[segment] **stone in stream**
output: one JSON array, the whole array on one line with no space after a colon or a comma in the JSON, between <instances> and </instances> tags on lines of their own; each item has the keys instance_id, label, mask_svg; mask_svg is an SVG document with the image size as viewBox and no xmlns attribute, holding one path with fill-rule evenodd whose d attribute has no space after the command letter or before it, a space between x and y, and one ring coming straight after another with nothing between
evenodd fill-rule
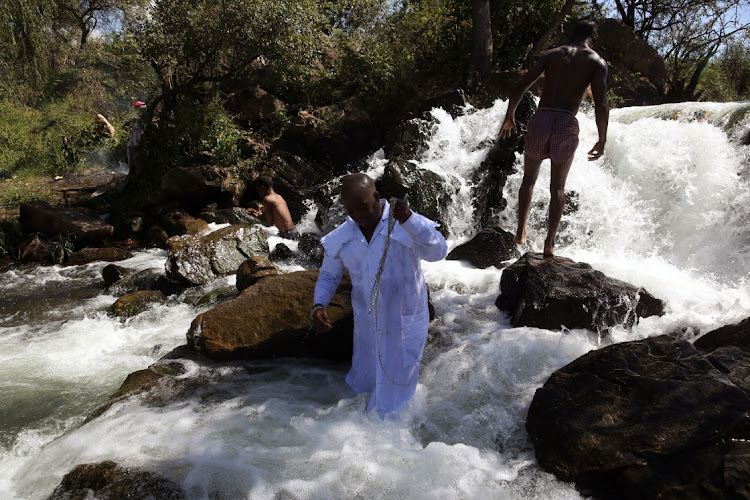
<instances>
[{"instance_id":1,"label":"stone in stream","mask_svg":"<svg viewBox=\"0 0 750 500\"><path fill-rule=\"evenodd\" d=\"M97 463L78 465L62 478L61 482L46 500L67 500L95 498L100 499L136 499L181 500L185 498L181 486L152 472L131 468L123 468L111 460Z\"/></svg>"},{"instance_id":2,"label":"stone in stream","mask_svg":"<svg viewBox=\"0 0 750 500\"><path fill-rule=\"evenodd\" d=\"M269 259L259 256L254 256L242 263L237 271L237 275L236 286L238 291L241 292L256 283L261 279L279 274L278 270Z\"/></svg>"},{"instance_id":3,"label":"stone in stream","mask_svg":"<svg viewBox=\"0 0 750 500\"><path fill-rule=\"evenodd\" d=\"M126 276L133 274L134 270L113 264L109 264L102 269L102 276L106 285L109 286L113 284Z\"/></svg>"},{"instance_id":4,"label":"stone in stream","mask_svg":"<svg viewBox=\"0 0 750 500\"><path fill-rule=\"evenodd\" d=\"M513 241L514 235L500 226L486 227L469 241L454 248L447 256L446 260L464 260L476 267L482 269L493 266L499 269L503 268L506 262L520 256L516 245Z\"/></svg>"},{"instance_id":5,"label":"stone in stream","mask_svg":"<svg viewBox=\"0 0 750 500\"><path fill-rule=\"evenodd\" d=\"M26 232L39 232L50 235L63 234L68 233L74 235L75 245L95 245L112 238L114 230L112 226L99 219L87 215L83 210L72 207L54 207L43 201L35 201L20 204L20 215L19 219Z\"/></svg>"},{"instance_id":6,"label":"stone in stream","mask_svg":"<svg viewBox=\"0 0 750 500\"><path fill-rule=\"evenodd\" d=\"M167 295L172 295L180 292L185 286L168 279L165 275L164 272L156 269L146 269L135 273L128 274L108 287L106 292L112 295L120 296L139 291L154 290L158 290Z\"/></svg>"},{"instance_id":7,"label":"stone in stream","mask_svg":"<svg viewBox=\"0 0 750 500\"><path fill-rule=\"evenodd\" d=\"M188 344L209 358L225 360L274 357L279 356L308 357L320 357L337 360L350 360L352 353L353 315L351 304L351 283L348 278L344 278L328 308L328 314L334 325L333 330L320 336L310 329L309 313L318 271L301 271L265 278L251 287L244 290L237 298L227 301L195 318L187 334Z\"/></svg>"},{"instance_id":8,"label":"stone in stream","mask_svg":"<svg viewBox=\"0 0 750 500\"><path fill-rule=\"evenodd\" d=\"M161 217L161 227L166 231L169 236L188 235L192 235L209 231L208 223L202 219L196 219L183 210L175 209L164 211Z\"/></svg>"},{"instance_id":9,"label":"stone in stream","mask_svg":"<svg viewBox=\"0 0 750 500\"><path fill-rule=\"evenodd\" d=\"M65 263L68 265L82 265L98 261L102 261L111 262L123 260L128 257L128 253L124 250L117 248L94 248L86 247L69 255Z\"/></svg>"},{"instance_id":10,"label":"stone in stream","mask_svg":"<svg viewBox=\"0 0 750 500\"><path fill-rule=\"evenodd\" d=\"M23 262L37 262L39 263L52 262L53 259L51 251L48 245L43 240L40 233L35 233L30 235L20 243L18 249L19 259Z\"/></svg>"},{"instance_id":11,"label":"stone in stream","mask_svg":"<svg viewBox=\"0 0 750 500\"><path fill-rule=\"evenodd\" d=\"M539 465L563 481L574 481L584 493L600 498L750 498L750 332L750 318L743 322L708 333L693 344L676 336L666 335L617 344L586 354L554 373L536 393L529 409L526 428L532 440Z\"/></svg>"},{"instance_id":12,"label":"stone in stream","mask_svg":"<svg viewBox=\"0 0 750 500\"><path fill-rule=\"evenodd\" d=\"M115 316L122 317L129 317L137 315L149 308L153 303L161 303L167 298L161 291L155 290L146 290L144 291L138 291L124 295L115 302L112 307L112 311Z\"/></svg>"},{"instance_id":13,"label":"stone in stream","mask_svg":"<svg viewBox=\"0 0 750 500\"><path fill-rule=\"evenodd\" d=\"M170 238L166 267L167 277L188 286L208 283L220 276L235 274L241 263L256 255L268 258L269 250L267 240L261 227L241 224L226 227L207 234L178 236Z\"/></svg>"},{"instance_id":14,"label":"stone in stream","mask_svg":"<svg viewBox=\"0 0 750 500\"><path fill-rule=\"evenodd\" d=\"M511 315L511 325L516 326L533 326L538 328L559 329L564 326L569 329L584 328L595 331L601 331L618 324L630 326L636 322L637 318L664 314L664 303L642 288L608 277L585 263L579 263L567 258L559 257L544 259L541 254L526 253L516 262L504 269L500 282L501 294L496 301L497 307Z\"/></svg>"}]
</instances>

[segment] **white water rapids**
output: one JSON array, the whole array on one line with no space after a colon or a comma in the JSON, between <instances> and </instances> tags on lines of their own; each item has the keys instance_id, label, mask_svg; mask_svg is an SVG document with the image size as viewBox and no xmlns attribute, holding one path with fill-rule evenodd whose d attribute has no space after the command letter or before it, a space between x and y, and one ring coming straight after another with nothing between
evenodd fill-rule
<instances>
[{"instance_id":1,"label":"white water rapids","mask_svg":"<svg viewBox=\"0 0 750 500\"><path fill-rule=\"evenodd\" d=\"M185 377L203 377L209 387L165 405L150 405L136 397L114 405L101 416L81 426L85 418L117 389L128 373L144 368L184 341L189 324L201 310L173 300L123 322L106 313L116 297L101 294L100 262L85 266L16 268L0 275L0 499L44 499L74 465L107 460L160 473L182 485L188 498L234 499L405 498L580 498L576 489L539 469L523 425L534 392L554 371L587 352L607 344L682 330L689 340L712 329L750 316L750 182L746 148L738 142L747 127L740 116L750 104L688 104L612 111L605 158L591 163L585 155L597 140L593 116L580 112L581 142L565 190L577 193L579 210L563 218L556 253L589 264L608 275L641 286L668 303L665 316L644 319L631 330L616 328L603 340L590 331L513 328L495 306L501 269L480 270L456 261L423 264L436 312L415 398L398 418L384 421L363 412L367 396L355 396L342 382L347 366L289 359L201 366L188 362ZM440 174L457 178L463 187L447 218L451 247L471 238L470 176L487 154L508 105L500 100L490 109L469 112L456 120L438 109L429 149L418 163ZM549 171L545 162L538 180L529 227L529 249L539 251L544 240ZM521 173L510 176L505 192L510 205L497 221L513 230ZM120 264L131 268L163 267L165 253L147 250ZM385 162L376 155L370 161L372 174L382 172Z\"/></svg>"}]
</instances>

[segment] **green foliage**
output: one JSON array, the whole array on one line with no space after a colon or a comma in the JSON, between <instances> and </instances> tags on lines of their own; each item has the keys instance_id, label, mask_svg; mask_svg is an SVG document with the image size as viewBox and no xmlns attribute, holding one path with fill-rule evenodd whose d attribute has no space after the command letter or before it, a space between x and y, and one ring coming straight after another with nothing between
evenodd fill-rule
<instances>
[{"instance_id":1,"label":"green foliage","mask_svg":"<svg viewBox=\"0 0 750 500\"><path fill-rule=\"evenodd\" d=\"M53 262L59 264L64 262L75 250L74 243L75 235L68 233L61 233L50 239L48 246L53 259Z\"/></svg>"},{"instance_id":2,"label":"green foliage","mask_svg":"<svg viewBox=\"0 0 750 500\"><path fill-rule=\"evenodd\" d=\"M16 249L23 239L24 234L20 222L16 219L12 220L6 220L0 221L0 256L13 255Z\"/></svg>"},{"instance_id":3,"label":"green foliage","mask_svg":"<svg viewBox=\"0 0 750 500\"><path fill-rule=\"evenodd\" d=\"M709 64L701 76L698 89L702 100L715 101L719 102L745 100L750 99L750 47L738 39L724 48L723 53Z\"/></svg>"}]
</instances>

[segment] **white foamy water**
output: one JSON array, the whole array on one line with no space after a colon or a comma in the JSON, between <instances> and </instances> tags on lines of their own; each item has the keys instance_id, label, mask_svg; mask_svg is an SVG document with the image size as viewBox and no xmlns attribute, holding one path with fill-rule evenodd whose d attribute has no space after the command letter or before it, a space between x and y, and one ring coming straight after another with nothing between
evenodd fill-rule
<instances>
[{"instance_id":1,"label":"white foamy water","mask_svg":"<svg viewBox=\"0 0 750 500\"><path fill-rule=\"evenodd\" d=\"M448 261L423 264L436 312L415 398L399 417L384 421L363 412L367 397L354 395L342 380L348 366L297 359L203 365L187 362L182 395L165 404L151 405L137 397L117 404L95 420L79 425L133 371L144 368L184 340L188 325L200 310L174 300L123 322L108 316L106 309L116 299L95 288L101 263L77 269L37 268L7 272L0 287L15 305L28 296L31 305L0 317L2 429L0 455L0 498L45 498L74 465L107 460L155 471L180 483L189 498L520 498L580 498L575 489L539 469L523 425L534 392L556 370L585 353L605 345L680 330L689 338L750 316L748 244L750 240L749 193L745 148L727 139L724 122L665 120L648 107L613 112L605 158L588 163L585 152L597 141L593 117L580 113L581 143L566 187L577 194L577 212L564 216L556 252L646 289L668 303L664 317L643 319L631 330L616 328L604 339L586 330L555 331L512 327L495 306L501 269L475 269L462 262ZM417 162L460 188L447 219L453 246L471 237L470 175L486 156L507 107L499 101L492 107L456 119L439 110L427 152ZM545 235L549 166L543 164L534 197L528 235L529 249L540 251ZM520 172L510 177L505 192L510 204L498 221L513 230ZM164 266L164 253L143 252L124 265L142 268ZM714 116L735 116L737 105L710 105ZM370 161L372 175L381 175L386 162L377 154ZM14 291L20 287L47 293L49 301ZM273 228L267 230L271 248L282 242ZM314 228L312 210L300 226ZM33 411L24 407L24 400L34 401Z\"/></svg>"}]
</instances>

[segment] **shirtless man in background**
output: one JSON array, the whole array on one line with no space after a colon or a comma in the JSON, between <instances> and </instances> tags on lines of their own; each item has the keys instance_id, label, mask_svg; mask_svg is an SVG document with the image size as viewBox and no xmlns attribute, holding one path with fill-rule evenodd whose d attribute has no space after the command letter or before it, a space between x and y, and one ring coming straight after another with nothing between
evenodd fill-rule
<instances>
[{"instance_id":1,"label":"shirtless man in background","mask_svg":"<svg viewBox=\"0 0 750 500\"><path fill-rule=\"evenodd\" d=\"M549 157L551 164L550 200L548 233L544 245L544 257L552 257L556 233L561 219L565 201L564 187L578 143L578 123L575 116L590 84L595 106L595 119L598 131L598 141L588 153L590 161L603 156L606 141L609 110L606 94L607 63L590 47L597 37L596 26L592 21L579 21L575 26L571 44L557 47L543 54L535 65L521 79L510 97L507 112L499 134L502 139L517 133L514 114L522 96L540 76L544 73L544 85L538 110L529 121L524 147L524 176L519 192L518 226L514 240L517 244L525 244L526 228L534 187L542 160Z\"/></svg>"},{"instance_id":2,"label":"shirtless man in background","mask_svg":"<svg viewBox=\"0 0 750 500\"><path fill-rule=\"evenodd\" d=\"M296 239L298 235L293 222L286 202L283 197L274 192L272 177L266 175L261 175L254 182L255 188L263 203L262 210L258 210L248 207L247 212L252 215L261 219L262 222L269 226L274 225L279 229L279 236L291 239Z\"/></svg>"}]
</instances>

